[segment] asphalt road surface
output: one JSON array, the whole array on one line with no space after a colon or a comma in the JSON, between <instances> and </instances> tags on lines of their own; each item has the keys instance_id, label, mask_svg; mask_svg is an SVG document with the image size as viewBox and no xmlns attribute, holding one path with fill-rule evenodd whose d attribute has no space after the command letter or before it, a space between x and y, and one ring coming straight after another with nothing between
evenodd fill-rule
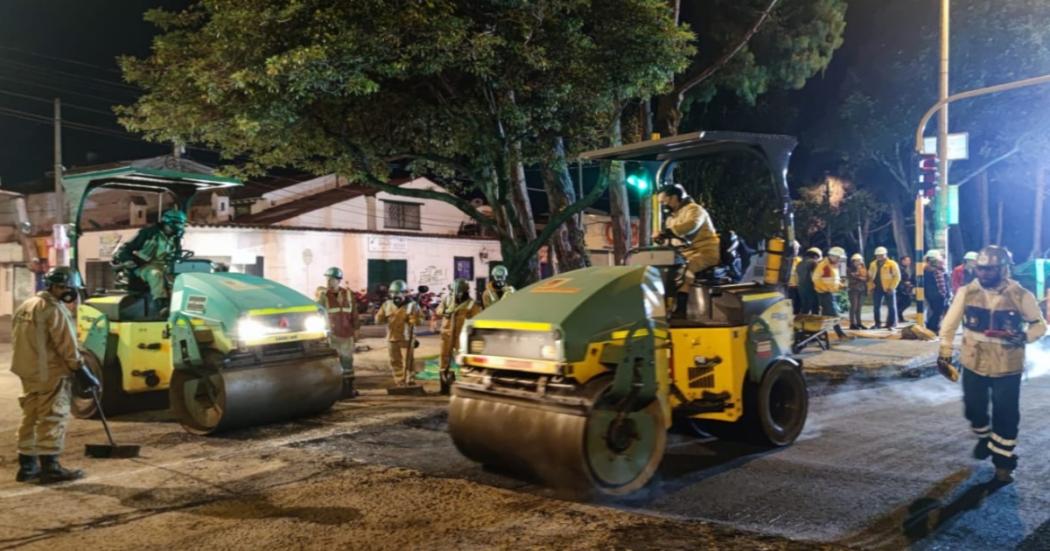
<instances>
[{"instance_id":1,"label":"asphalt road surface","mask_svg":"<svg viewBox=\"0 0 1050 551\"><path fill-rule=\"evenodd\" d=\"M105 441L97 421L73 421L65 462L90 472L83 481L49 487L14 483L18 381L3 367L0 377L0 548L99 549L210 547L226 549L292 548L429 549L548 548L809 549L813 548L914 549L1050 549L1050 377L1032 378L1024 384L1017 482L1006 486L990 484L992 466L968 459L973 442L962 416L959 387L938 378L901 380L855 389L842 384L813 398L806 431L793 447L771 452L734 443L675 434L655 482L630 499L583 503L566 499L555 491L483 469L458 455L445 432L445 400L440 397L391 397L382 392L390 377L379 367L385 354L381 341L370 341L377 349L360 357L367 394L358 400L341 402L325 415L208 438L189 436L163 411L119 417L114 424L117 441L143 444L143 457L133 460L90 460L79 455L84 443ZM8 364L9 347L2 345L0 365Z\"/></svg>"}]
</instances>

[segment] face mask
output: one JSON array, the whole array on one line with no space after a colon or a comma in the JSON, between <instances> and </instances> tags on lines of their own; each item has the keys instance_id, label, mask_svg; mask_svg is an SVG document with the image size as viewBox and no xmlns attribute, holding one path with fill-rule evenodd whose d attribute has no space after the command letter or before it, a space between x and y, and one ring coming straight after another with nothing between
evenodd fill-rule
<instances>
[{"instance_id":1,"label":"face mask","mask_svg":"<svg viewBox=\"0 0 1050 551\"><path fill-rule=\"evenodd\" d=\"M399 306L403 305L405 300L403 296L395 296L391 299L395 305Z\"/></svg>"},{"instance_id":2,"label":"face mask","mask_svg":"<svg viewBox=\"0 0 1050 551\"><path fill-rule=\"evenodd\" d=\"M982 270L977 272L977 278L981 286L985 288L990 289L997 287L1002 281L1002 269L997 269L995 270Z\"/></svg>"},{"instance_id":3,"label":"face mask","mask_svg":"<svg viewBox=\"0 0 1050 551\"><path fill-rule=\"evenodd\" d=\"M494 280L493 283L493 287L498 290L502 290L505 286L506 285L505 281L501 280Z\"/></svg>"},{"instance_id":4,"label":"face mask","mask_svg":"<svg viewBox=\"0 0 1050 551\"><path fill-rule=\"evenodd\" d=\"M77 299L77 294L75 290L70 289L60 295L59 299L63 302L67 303L74 303Z\"/></svg>"}]
</instances>

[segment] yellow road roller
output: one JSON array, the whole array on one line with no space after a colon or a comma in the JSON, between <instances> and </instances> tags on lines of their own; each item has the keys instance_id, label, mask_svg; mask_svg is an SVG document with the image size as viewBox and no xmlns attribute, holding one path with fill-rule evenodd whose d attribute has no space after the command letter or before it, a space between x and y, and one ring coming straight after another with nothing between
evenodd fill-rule
<instances>
[{"instance_id":1,"label":"yellow road roller","mask_svg":"<svg viewBox=\"0 0 1050 551\"><path fill-rule=\"evenodd\" d=\"M674 247L647 247L634 251L626 266L594 267L567 272L528 286L467 321L460 337L460 375L453 388L448 419L450 436L461 454L482 464L514 472L554 487L621 496L642 488L656 472L664 453L667 431L674 421L711 428L720 435L744 438L769 446L790 446L802 431L807 416L808 394L800 363L792 357L792 306L785 294L792 258L783 245L795 238L785 170L796 142L792 137L731 132L700 132L586 153L583 158L600 161L633 161L645 164L656 181L663 181L676 162L736 152L753 155L768 165L781 209L782 234L768 239L765 281L733 283L707 273L697 276L689 291L685 308L669 308L681 276L682 258ZM660 228L659 210L654 208L654 226Z\"/></svg>"},{"instance_id":2,"label":"yellow road roller","mask_svg":"<svg viewBox=\"0 0 1050 551\"><path fill-rule=\"evenodd\" d=\"M182 250L182 235L175 235L175 253L170 259L170 299L163 306L149 294L149 286L118 266L119 289L95 292L80 303L77 314L78 337L85 362L102 381L102 404L107 413L162 408L169 404L178 421L190 432L202 434L267 423L326 410L344 395L348 385L334 351L327 345L327 316L312 299L273 281L246 274L217 271L210 260L195 257L191 251ZM185 212L196 193L240 185L236 180L211 175L129 166L68 173L62 178L73 224L72 265L78 265L79 223L87 195L101 188L153 194L164 193L173 197L177 207ZM83 419L95 415L97 409L90 393L74 387L73 415Z\"/></svg>"}]
</instances>

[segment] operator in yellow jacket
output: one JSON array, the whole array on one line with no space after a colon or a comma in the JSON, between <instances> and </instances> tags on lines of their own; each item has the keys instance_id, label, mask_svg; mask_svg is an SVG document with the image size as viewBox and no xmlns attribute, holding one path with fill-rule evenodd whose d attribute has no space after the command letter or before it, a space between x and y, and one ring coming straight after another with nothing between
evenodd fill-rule
<instances>
[{"instance_id":1,"label":"operator in yellow jacket","mask_svg":"<svg viewBox=\"0 0 1050 551\"><path fill-rule=\"evenodd\" d=\"M687 270L678 293L687 293L697 273L720 264L720 241L711 217L705 209L691 198L681 184L668 184L660 189L660 202L669 214L664 222L664 231L656 238L659 243L675 238L682 240L685 244L682 253L687 263Z\"/></svg>"},{"instance_id":2,"label":"operator in yellow jacket","mask_svg":"<svg viewBox=\"0 0 1050 551\"><path fill-rule=\"evenodd\" d=\"M83 363L78 350L73 318L66 304L76 302L80 276L68 267L54 267L45 275L46 289L25 301L13 314L11 371L20 378L23 391L19 401L23 413L17 433L19 469L15 480L19 482L39 482L45 484L79 479L85 475L82 471L65 469L59 464L58 457L63 450L67 424L69 420L72 389L72 377L76 377L82 390L97 391L100 385L97 379Z\"/></svg>"},{"instance_id":3,"label":"operator in yellow jacket","mask_svg":"<svg viewBox=\"0 0 1050 551\"><path fill-rule=\"evenodd\" d=\"M447 396L450 392L451 385L454 380L454 375L451 370L451 362L459 347L459 335L462 330L466 319L472 318L481 312L481 307L470 297L469 284L465 279L457 278L453 283L450 294L443 299L436 311L436 316L442 318L441 338L440 373L440 393Z\"/></svg>"},{"instance_id":4,"label":"operator in yellow jacket","mask_svg":"<svg viewBox=\"0 0 1050 551\"><path fill-rule=\"evenodd\" d=\"M882 328L881 313L883 301L887 304L888 314L886 328L892 329L896 324L898 317L896 299L897 288L900 284L902 279L901 272L897 262L888 257L888 250L881 246L874 249L875 259L870 264L868 270L868 290L872 293L875 324L874 328Z\"/></svg>"},{"instance_id":5,"label":"operator in yellow jacket","mask_svg":"<svg viewBox=\"0 0 1050 551\"><path fill-rule=\"evenodd\" d=\"M842 279L839 270L839 264L845 256L845 251L840 247L831 247L828 251L827 256L818 262L812 274L812 280L817 293L821 311L821 315L839 317L839 313L833 295L843 289Z\"/></svg>"}]
</instances>

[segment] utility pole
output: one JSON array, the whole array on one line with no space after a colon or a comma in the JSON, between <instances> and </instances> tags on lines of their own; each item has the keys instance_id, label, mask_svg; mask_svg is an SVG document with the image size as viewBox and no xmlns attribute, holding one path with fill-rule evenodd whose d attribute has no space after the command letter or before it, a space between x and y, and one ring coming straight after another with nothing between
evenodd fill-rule
<instances>
[{"instance_id":1,"label":"utility pole","mask_svg":"<svg viewBox=\"0 0 1050 551\"><path fill-rule=\"evenodd\" d=\"M941 249L945 256L946 265L951 266L950 260L948 256L948 235L949 172L950 164L948 156L949 117L947 99L949 95L950 20L950 0L941 0L940 15L940 59L938 101L944 103L938 115L937 155L940 161L940 179L937 190L935 205L935 247Z\"/></svg>"},{"instance_id":2,"label":"utility pole","mask_svg":"<svg viewBox=\"0 0 1050 551\"><path fill-rule=\"evenodd\" d=\"M54 191L56 195L57 210L55 218L55 223L60 224L64 223L65 216L64 193L62 182L62 172L61 125L61 99L56 97L53 104L54 108L53 121L53 137L54 159L53 175L54 181Z\"/></svg>"}]
</instances>

